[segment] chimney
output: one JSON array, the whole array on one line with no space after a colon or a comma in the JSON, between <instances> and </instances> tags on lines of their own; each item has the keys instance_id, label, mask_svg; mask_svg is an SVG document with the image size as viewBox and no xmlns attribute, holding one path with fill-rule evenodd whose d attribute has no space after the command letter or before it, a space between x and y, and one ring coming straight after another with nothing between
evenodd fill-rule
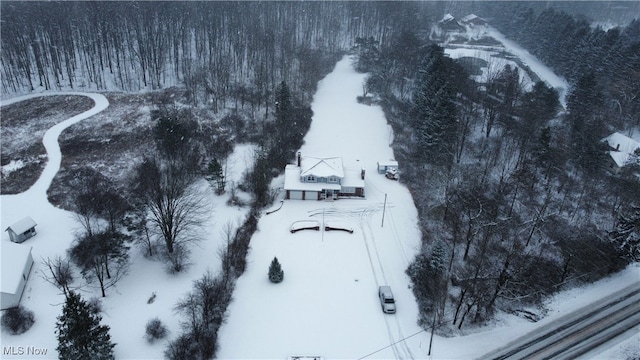
<instances>
[{"instance_id":1,"label":"chimney","mask_svg":"<svg viewBox=\"0 0 640 360\"><path fill-rule=\"evenodd\" d=\"M297 155L297 166L300 167L301 165L301 152L298 152Z\"/></svg>"},{"instance_id":2,"label":"chimney","mask_svg":"<svg viewBox=\"0 0 640 360\"><path fill-rule=\"evenodd\" d=\"M361 179L364 180L365 178L365 170L363 167L361 170Z\"/></svg>"},{"instance_id":3,"label":"chimney","mask_svg":"<svg viewBox=\"0 0 640 360\"><path fill-rule=\"evenodd\" d=\"M615 151L620 151L619 148L620 148L620 144L617 144Z\"/></svg>"}]
</instances>

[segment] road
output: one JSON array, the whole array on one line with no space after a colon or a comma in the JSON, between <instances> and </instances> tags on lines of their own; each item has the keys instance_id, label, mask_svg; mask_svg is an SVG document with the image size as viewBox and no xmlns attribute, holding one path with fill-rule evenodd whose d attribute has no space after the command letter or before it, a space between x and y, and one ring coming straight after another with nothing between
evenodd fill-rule
<instances>
[{"instance_id":1,"label":"road","mask_svg":"<svg viewBox=\"0 0 640 360\"><path fill-rule=\"evenodd\" d=\"M601 345L632 328L640 323L640 284L634 284L607 297L599 302L573 312L522 337L491 353L483 355L480 359L573 359Z\"/></svg>"}]
</instances>

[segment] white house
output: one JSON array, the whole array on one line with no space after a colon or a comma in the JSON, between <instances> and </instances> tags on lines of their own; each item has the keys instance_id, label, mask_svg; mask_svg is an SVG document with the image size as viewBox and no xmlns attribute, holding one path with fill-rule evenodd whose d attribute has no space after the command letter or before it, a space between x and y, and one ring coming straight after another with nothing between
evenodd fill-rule
<instances>
[{"instance_id":1,"label":"white house","mask_svg":"<svg viewBox=\"0 0 640 360\"><path fill-rule=\"evenodd\" d=\"M35 226L37 225L32 218L28 216L9 226L6 230L9 234L11 242L21 243L30 238L36 235Z\"/></svg>"},{"instance_id":2,"label":"white house","mask_svg":"<svg viewBox=\"0 0 640 360\"><path fill-rule=\"evenodd\" d=\"M611 172L615 174L619 173L622 168L627 164L636 150L640 149L640 142L634 140L617 132L601 140L607 143L610 149L608 152L608 162L605 167Z\"/></svg>"},{"instance_id":3,"label":"white house","mask_svg":"<svg viewBox=\"0 0 640 360\"><path fill-rule=\"evenodd\" d=\"M32 248L29 246L3 241L1 247L2 252L1 257L2 262L1 265L2 275L0 307L2 310L18 306L22 296L33 265Z\"/></svg>"},{"instance_id":4,"label":"white house","mask_svg":"<svg viewBox=\"0 0 640 360\"><path fill-rule=\"evenodd\" d=\"M285 199L311 200L338 199L340 197L349 197L353 196L364 197L364 180L365 174L364 169L360 169L344 167L342 157L317 157L303 156L298 152L296 164L290 164L285 167L285 183L284 188L286 192Z\"/></svg>"}]
</instances>

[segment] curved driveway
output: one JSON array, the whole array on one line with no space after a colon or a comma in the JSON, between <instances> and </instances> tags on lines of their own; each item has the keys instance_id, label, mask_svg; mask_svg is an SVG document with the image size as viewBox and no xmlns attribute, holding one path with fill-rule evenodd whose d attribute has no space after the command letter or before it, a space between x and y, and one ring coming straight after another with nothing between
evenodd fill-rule
<instances>
[{"instance_id":1,"label":"curved driveway","mask_svg":"<svg viewBox=\"0 0 640 360\"><path fill-rule=\"evenodd\" d=\"M55 125L47 130L42 139L47 153L47 162L39 179L25 192L13 195L1 195L0 200L0 210L3 229L22 218L26 216L32 216L39 226L46 220L38 216L38 212L44 214L42 209L50 206L47 197L47 191L61 164L61 152L58 139L63 130L106 109L110 104L104 95L93 93L59 92L54 93L45 93L31 94L14 98L1 102L0 106L4 106L30 99L46 96L85 96L90 98L96 103L94 107Z\"/></svg>"}]
</instances>

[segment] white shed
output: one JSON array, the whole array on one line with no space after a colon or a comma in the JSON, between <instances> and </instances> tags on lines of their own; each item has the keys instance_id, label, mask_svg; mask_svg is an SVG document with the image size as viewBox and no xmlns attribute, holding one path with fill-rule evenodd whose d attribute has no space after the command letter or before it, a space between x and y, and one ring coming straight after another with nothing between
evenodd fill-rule
<instances>
[{"instance_id":1,"label":"white shed","mask_svg":"<svg viewBox=\"0 0 640 360\"><path fill-rule=\"evenodd\" d=\"M377 165L378 171L378 173L383 174L387 173L387 171L398 171L398 162L395 160L391 159L391 160L382 161L378 161Z\"/></svg>"},{"instance_id":2,"label":"white shed","mask_svg":"<svg viewBox=\"0 0 640 360\"><path fill-rule=\"evenodd\" d=\"M22 296L34 262L31 251L33 247L4 241L1 246L1 271L1 291L0 308L2 310L18 306Z\"/></svg>"},{"instance_id":3,"label":"white shed","mask_svg":"<svg viewBox=\"0 0 640 360\"><path fill-rule=\"evenodd\" d=\"M9 234L11 242L21 243L30 238L36 235L35 226L37 225L32 218L28 216L9 226L6 230Z\"/></svg>"}]
</instances>

